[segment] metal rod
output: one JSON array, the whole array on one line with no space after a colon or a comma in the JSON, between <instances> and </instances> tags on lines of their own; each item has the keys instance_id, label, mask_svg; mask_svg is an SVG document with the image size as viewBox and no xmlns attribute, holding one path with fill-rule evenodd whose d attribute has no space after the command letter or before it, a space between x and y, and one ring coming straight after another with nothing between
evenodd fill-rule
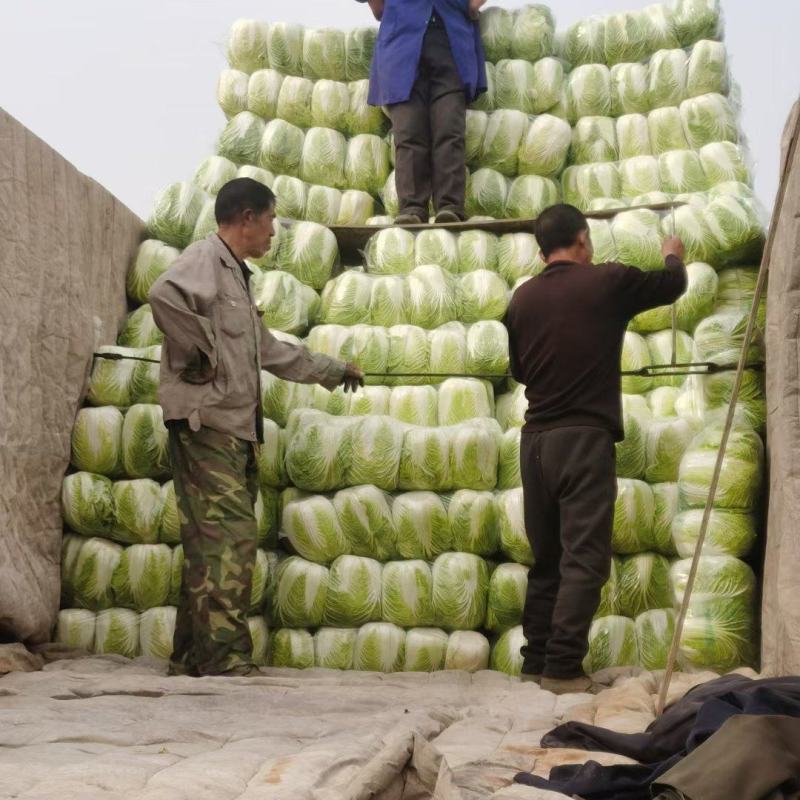
<instances>
[{"instance_id":1,"label":"metal rod","mask_svg":"<svg viewBox=\"0 0 800 800\"><path fill-rule=\"evenodd\" d=\"M663 681L660 690L657 705L657 715L661 715L665 709L668 692L677 659L678 652L701 555L719 482L724 457L734 420L737 402L746 365L747 354L755 328L761 298L766 281L771 255L787 189L790 167L794 162L800 138L800 115L795 122L793 136L784 166L768 233L759 269L758 277L740 355L735 379L712 478L695 549L668 657Z\"/></svg>"}]
</instances>

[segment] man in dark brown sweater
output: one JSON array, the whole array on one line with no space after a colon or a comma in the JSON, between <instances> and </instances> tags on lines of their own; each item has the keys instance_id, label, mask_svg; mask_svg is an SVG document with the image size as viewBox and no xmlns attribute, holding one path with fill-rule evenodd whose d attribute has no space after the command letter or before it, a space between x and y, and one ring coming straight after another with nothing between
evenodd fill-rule
<instances>
[{"instance_id":1,"label":"man in dark brown sweater","mask_svg":"<svg viewBox=\"0 0 800 800\"><path fill-rule=\"evenodd\" d=\"M586 691L592 685L581 666L588 649L588 632L610 571L612 526L616 491L615 442L624 439L621 405L621 354L626 326L638 312L675 302L687 288L683 243L675 236L664 241L665 269L649 272L616 263L592 265L593 249L587 220L577 208L563 204L550 207L538 217L534 231L547 268L518 288L512 297L505 322L509 335L513 379L525 385L529 406L522 432L520 451L526 531L536 560L529 574L523 624L527 644L523 648L523 680L541 680L542 687L558 693Z\"/></svg>"}]
</instances>

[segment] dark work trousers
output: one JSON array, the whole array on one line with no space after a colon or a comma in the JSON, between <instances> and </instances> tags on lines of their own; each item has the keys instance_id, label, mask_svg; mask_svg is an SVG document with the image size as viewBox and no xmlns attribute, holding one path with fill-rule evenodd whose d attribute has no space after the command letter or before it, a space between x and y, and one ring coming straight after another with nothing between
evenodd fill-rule
<instances>
[{"instance_id":1,"label":"dark work trousers","mask_svg":"<svg viewBox=\"0 0 800 800\"><path fill-rule=\"evenodd\" d=\"M465 141L466 99L462 82L453 57L447 33L442 20L436 20L429 25L424 37L417 75L409 101L389 106L396 152L396 186L401 214L416 214L425 222L429 216L429 200L433 198L435 212L450 210L463 219L466 186Z\"/></svg>"},{"instance_id":2,"label":"dark work trousers","mask_svg":"<svg viewBox=\"0 0 800 800\"><path fill-rule=\"evenodd\" d=\"M522 431L520 451L526 532L536 560L529 572L527 593L523 616L523 630L528 644L522 648L523 672L565 679L583 675L582 662L588 650L588 634L593 617L599 605L601 589L609 577L612 554L611 541L616 488L615 447L612 433L602 428L575 426L537 432Z\"/></svg>"}]
</instances>

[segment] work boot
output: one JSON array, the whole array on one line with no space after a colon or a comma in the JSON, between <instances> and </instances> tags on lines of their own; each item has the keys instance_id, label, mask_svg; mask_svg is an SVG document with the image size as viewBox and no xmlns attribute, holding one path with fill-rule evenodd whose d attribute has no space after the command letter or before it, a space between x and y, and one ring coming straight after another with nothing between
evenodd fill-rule
<instances>
[{"instance_id":1,"label":"work boot","mask_svg":"<svg viewBox=\"0 0 800 800\"><path fill-rule=\"evenodd\" d=\"M454 211L447 209L443 209L436 214L435 223L438 224L459 223L464 220Z\"/></svg>"},{"instance_id":2,"label":"work boot","mask_svg":"<svg viewBox=\"0 0 800 800\"><path fill-rule=\"evenodd\" d=\"M543 675L539 673L526 673L522 672L519 677L521 682L532 682L541 685Z\"/></svg>"},{"instance_id":3,"label":"work boot","mask_svg":"<svg viewBox=\"0 0 800 800\"><path fill-rule=\"evenodd\" d=\"M404 213L397 216L394 221L394 224L399 225L418 225L423 224L423 220L419 215L411 213Z\"/></svg>"},{"instance_id":4,"label":"work boot","mask_svg":"<svg viewBox=\"0 0 800 800\"><path fill-rule=\"evenodd\" d=\"M543 676L541 683L541 688L557 695L576 693L596 693L602 688L593 683L591 678L585 675L566 679Z\"/></svg>"}]
</instances>

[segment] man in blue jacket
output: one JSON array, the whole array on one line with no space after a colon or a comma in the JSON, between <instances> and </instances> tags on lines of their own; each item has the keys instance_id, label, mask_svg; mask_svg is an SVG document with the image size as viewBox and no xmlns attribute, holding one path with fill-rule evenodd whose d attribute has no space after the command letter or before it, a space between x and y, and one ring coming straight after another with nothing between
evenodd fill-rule
<instances>
[{"instance_id":1,"label":"man in blue jacket","mask_svg":"<svg viewBox=\"0 0 800 800\"><path fill-rule=\"evenodd\" d=\"M375 17L381 22L371 68L369 103L387 107L392 123L396 153L396 183L400 212L397 224L416 224L427 221L432 198L438 223L457 222L465 219L465 135L466 105L487 89L485 59L477 22L479 10L487 0L357 0L368 3Z\"/></svg>"}]
</instances>

